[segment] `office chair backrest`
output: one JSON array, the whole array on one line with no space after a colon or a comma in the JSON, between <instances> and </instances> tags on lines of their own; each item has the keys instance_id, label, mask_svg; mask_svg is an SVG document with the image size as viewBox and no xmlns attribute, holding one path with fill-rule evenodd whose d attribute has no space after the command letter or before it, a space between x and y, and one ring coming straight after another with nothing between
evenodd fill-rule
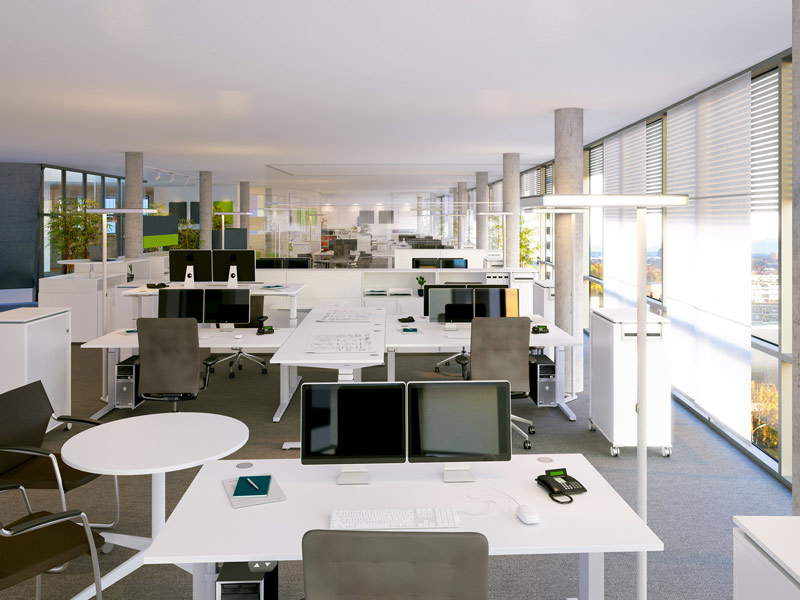
<instances>
[{"instance_id":1,"label":"office chair backrest","mask_svg":"<svg viewBox=\"0 0 800 600\"><path fill-rule=\"evenodd\" d=\"M530 342L530 319L526 317L503 317L499 318L477 317L472 320L470 359L471 370L470 378L476 380L509 380L512 394L528 394L530 390L528 358Z\"/></svg>"},{"instance_id":2,"label":"office chair backrest","mask_svg":"<svg viewBox=\"0 0 800 600\"><path fill-rule=\"evenodd\" d=\"M200 359L197 321L192 318L139 318L137 322L140 362L139 392L143 394L196 394L199 390L199 363Z\"/></svg>"},{"instance_id":3,"label":"office chair backrest","mask_svg":"<svg viewBox=\"0 0 800 600\"><path fill-rule=\"evenodd\" d=\"M41 447L43 442L49 420L53 413L52 407L41 381L36 381L0 394L0 445L8 445ZM30 459L29 455L1 452L0 457L0 473L4 473Z\"/></svg>"},{"instance_id":4,"label":"office chair backrest","mask_svg":"<svg viewBox=\"0 0 800 600\"><path fill-rule=\"evenodd\" d=\"M471 532L412 532L311 530L304 535L302 545L304 580L306 600L360 600L364 598L374 598L442 600L456 598L460 600L486 600L488 596L488 542L482 534Z\"/></svg>"}]
</instances>

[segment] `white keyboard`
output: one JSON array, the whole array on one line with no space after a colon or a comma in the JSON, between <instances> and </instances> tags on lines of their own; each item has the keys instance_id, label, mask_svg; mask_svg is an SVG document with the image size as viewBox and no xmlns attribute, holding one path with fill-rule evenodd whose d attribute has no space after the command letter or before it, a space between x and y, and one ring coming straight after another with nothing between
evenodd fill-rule
<instances>
[{"instance_id":1,"label":"white keyboard","mask_svg":"<svg viewBox=\"0 0 800 600\"><path fill-rule=\"evenodd\" d=\"M471 335L471 331L455 331L446 333L446 339L470 339Z\"/></svg>"},{"instance_id":2,"label":"white keyboard","mask_svg":"<svg viewBox=\"0 0 800 600\"><path fill-rule=\"evenodd\" d=\"M330 529L366 530L423 529L454 528L459 527L460 521L457 510L451 507L414 507L412 508L375 508L353 509L332 509L330 519Z\"/></svg>"}]
</instances>

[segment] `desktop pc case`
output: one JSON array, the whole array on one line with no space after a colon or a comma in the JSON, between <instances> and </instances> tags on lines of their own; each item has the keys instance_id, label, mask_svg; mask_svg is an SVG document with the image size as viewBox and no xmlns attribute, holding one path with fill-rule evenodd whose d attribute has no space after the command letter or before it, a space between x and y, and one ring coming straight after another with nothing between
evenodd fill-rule
<instances>
[{"instance_id":1,"label":"desktop pc case","mask_svg":"<svg viewBox=\"0 0 800 600\"><path fill-rule=\"evenodd\" d=\"M556 406L556 375L555 362L543 353L529 356L529 372L530 396L538 407L551 407Z\"/></svg>"},{"instance_id":2,"label":"desktop pc case","mask_svg":"<svg viewBox=\"0 0 800 600\"><path fill-rule=\"evenodd\" d=\"M215 600L278 600L278 561L258 561L254 563L246 563L236 562L223 564L219 572L215 585Z\"/></svg>"},{"instance_id":3,"label":"desktop pc case","mask_svg":"<svg viewBox=\"0 0 800 600\"><path fill-rule=\"evenodd\" d=\"M114 392L114 407L120 409L134 409L143 401L138 392L139 372L139 355L134 355L115 365Z\"/></svg>"}]
</instances>

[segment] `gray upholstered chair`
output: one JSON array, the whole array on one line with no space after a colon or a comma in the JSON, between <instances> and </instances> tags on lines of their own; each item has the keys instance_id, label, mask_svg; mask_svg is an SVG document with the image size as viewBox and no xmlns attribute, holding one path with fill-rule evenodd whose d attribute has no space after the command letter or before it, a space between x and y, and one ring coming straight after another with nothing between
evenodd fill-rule
<instances>
[{"instance_id":1,"label":"gray upholstered chair","mask_svg":"<svg viewBox=\"0 0 800 600\"><path fill-rule=\"evenodd\" d=\"M94 425L101 425L101 421L65 416L53 417L53 410L44 387L39 380L0 394L0 485L17 484L30 489L56 489L59 493L62 512L67 510L65 494L97 478L97 474L80 471L65 464L58 452L52 452L42 448L47 427L51 419L66 423ZM110 528L118 523L120 511L118 480L114 475L115 502L115 519L109 523L91 524L97 528Z\"/></svg>"},{"instance_id":2,"label":"gray upholstered chair","mask_svg":"<svg viewBox=\"0 0 800 600\"><path fill-rule=\"evenodd\" d=\"M81 510L73 510L57 513L50 513L45 511L33 512L24 487L18 484L0 485L0 493L16 490L21 491L27 515L8 524L0 523L0 590L16 585L32 577L36 578L36 600L41 598L41 574L88 553L91 558L95 582L96 598L102 600L102 593L96 547L104 545L104 539L90 528L86 515Z\"/></svg>"},{"instance_id":3,"label":"gray upholstered chair","mask_svg":"<svg viewBox=\"0 0 800 600\"><path fill-rule=\"evenodd\" d=\"M304 535L302 543L305 600L359 600L365 598L415 599L422 597L432 600L457 598L461 600L486 600L488 596L488 542L482 534L471 532L363 531L312 530Z\"/></svg>"},{"instance_id":4,"label":"gray upholstered chair","mask_svg":"<svg viewBox=\"0 0 800 600\"><path fill-rule=\"evenodd\" d=\"M177 402L196 399L199 392L207 387L210 365L209 359L204 360L205 374L202 379L199 371L200 353L197 321L192 318L138 318L137 323L140 362L139 385L139 394L146 400L173 402L173 412L177 411Z\"/></svg>"},{"instance_id":5,"label":"gray upholstered chair","mask_svg":"<svg viewBox=\"0 0 800 600\"><path fill-rule=\"evenodd\" d=\"M470 369L469 378L477 380L509 380L512 398L520 398L529 396L530 389L529 372L530 322L528 317L477 317L472 320L471 331ZM536 433L532 421L512 415L512 428L524 438L524 449L531 449L528 434ZM522 423L528 425L527 433L516 423Z\"/></svg>"}]
</instances>

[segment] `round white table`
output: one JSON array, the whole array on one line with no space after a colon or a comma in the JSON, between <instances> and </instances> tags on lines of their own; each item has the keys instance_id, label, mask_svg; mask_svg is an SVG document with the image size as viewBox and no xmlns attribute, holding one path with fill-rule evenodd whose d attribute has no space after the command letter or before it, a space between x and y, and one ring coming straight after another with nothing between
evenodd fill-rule
<instances>
[{"instance_id":1,"label":"round white table","mask_svg":"<svg viewBox=\"0 0 800 600\"><path fill-rule=\"evenodd\" d=\"M104 538L111 543L140 550L139 552L103 577L101 581L103 590L144 564L142 554L165 524L165 473L193 467L227 456L242 447L249 438L249 430L245 424L233 418L216 414L184 412L137 416L108 423L78 433L63 445L61 455L67 465L86 472L121 476L150 474L152 478L151 497L151 538L112 533L103 533ZM78 599L94 597L94 586L90 586L73 598Z\"/></svg>"}]
</instances>

